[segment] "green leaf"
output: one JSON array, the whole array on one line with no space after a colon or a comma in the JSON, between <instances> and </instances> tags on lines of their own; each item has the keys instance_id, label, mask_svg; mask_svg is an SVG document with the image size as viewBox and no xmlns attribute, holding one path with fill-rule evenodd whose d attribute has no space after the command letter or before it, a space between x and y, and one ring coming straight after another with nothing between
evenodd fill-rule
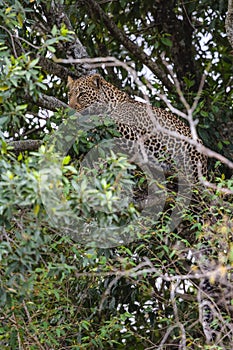
<instances>
[{"instance_id":1,"label":"green leaf","mask_svg":"<svg viewBox=\"0 0 233 350\"><path fill-rule=\"evenodd\" d=\"M4 86L0 86L0 91L5 91L9 89L10 87L7 85L2 85Z\"/></svg>"},{"instance_id":2,"label":"green leaf","mask_svg":"<svg viewBox=\"0 0 233 350\"><path fill-rule=\"evenodd\" d=\"M21 13L18 13L17 18L19 24L22 29L23 23L23 18Z\"/></svg>"},{"instance_id":3,"label":"green leaf","mask_svg":"<svg viewBox=\"0 0 233 350\"><path fill-rule=\"evenodd\" d=\"M57 26L55 25L53 25L51 32L52 35L55 36L57 35L58 29L57 31Z\"/></svg>"},{"instance_id":4,"label":"green leaf","mask_svg":"<svg viewBox=\"0 0 233 350\"><path fill-rule=\"evenodd\" d=\"M165 37L161 37L161 42L166 46L171 47L172 45L172 41L169 39Z\"/></svg>"},{"instance_id":5,"label":"green leaf","mask_svg":"<svg viewBox=\"0 0 233 350\"><path fill-rule=\"evenodd\" d=\"M38 64L39 58L37 58L31 61L30 62L28 66L28 69L30 69L34 67Z\"/></svg>"},{"instance_id":6,"label":"green leaf","mask_svg":"<svg viewBox=\"0 0 233 350\"><path fill-rule=\"evenodd\" d=\"M0 115L0 125L3 125L10 119L7 117L2 116L2 118Z\"/></svg>"},{"instance_id":7,"label":"green leaf","mask_svg":"<svg viewBox=\"0 0 233 350\"><path fill-rule=\"evenodd\" d=\"M56 49L52 46L48 45L50 46L47 46L48 50L53 53L57 52L56 51Z\"/></svg>"},{"instance_id":8,"label":"green leaf","mask_svg":"<svg viewBox=\"0 0 233 350\"><path fill-rule=\"evenodd\" d=\"M26 109L28 105L29 104L24 104L16 106L15 110L16 108L16 111L20 111Z\"/></svg>"},{"instance_id":9,"label":"green leaf","mask_svg":"<svg viewBox=\"0 0 233 350\"><path fill-rule=\"evenodd\" d=\"M64 165L68 165L70 162L71 158L69 155L65 157L64 156L62 164Z\"/></svg>"}]
</instances>

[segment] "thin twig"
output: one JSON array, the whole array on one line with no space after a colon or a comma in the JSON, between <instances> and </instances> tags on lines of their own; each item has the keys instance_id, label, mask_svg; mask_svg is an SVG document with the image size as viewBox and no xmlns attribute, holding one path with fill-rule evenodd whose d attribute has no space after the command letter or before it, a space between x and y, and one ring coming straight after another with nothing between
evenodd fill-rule
<instances>
[{"instance_id":1,"label":"thin twig","mask_svg":"<svg viewBox=\"0 0 233 350\"><path fill-rule=\"evenodd\" d=\"M39 50L43 48L43 46L41 47L35 45L31 43L27 40L22 37L21 37L17 35L12 35L12 39L13 38L23 41L29 45L30 46L36 49L37 50Z\"/></svg>"},{"instance_id":2,"label":"thin twig","mask_svg":"<svg viewBox=\"0 0 233 350\"><path fill-rule=\"evenodd\" d=\"M180 349L185 350L186 348L186 334L184 326L180 321L179 319L178 310L175 298L176 290L180 283L180 279L179 279L175 282L177 283L172 283L171 286L170 296L174 314L177 327L179 327L181 331L181 342L179 346Z\"/></svg>"},{"instance_id":3,"label":"thin twig","mask_svg":"<svg viewBox=\"0 0 233 350\"><path fill-rule=\"evenodd\" d=\"M118 270L107 272L94 272L86 273L88 272L75 273L77 278L86 276L87 277L107 277L115 275L117 280L122 277L130 277L135 278L142 275L151 274L156 274L156 276L168 282L173 282L178 280L187 280L211 278L216 278L222 275L222 266L217 267L212 270L203 272L189 273L181 276L179 275L170 276L162 274L160 270L154 267L149 260L145 258L144 261L135 267L134 268L122 271L123 270ZM224 266L225 271L232 271L233 269L232 265ZM110 287L105 295L109 295L109 292L116 281L113 280ZM148 268L144 268L144 266L148 266Z\"/></svg>"},{"instance_id":4,"label":"thin twig","mask_svg":"<svg viewBox=\"0 0 233 350\"><path fill-rule=\"evenodd\" d=\"M14 57L17 58L18 58L18 56L16 50L13 36L9 30L5 27L1 25L0 24L0 28L4 29L8 34L10 37L12 44L12 48L14 53Z\"/></svg>"},{"instance_id":5,"label":"thin twig","mask_svg":"<svg viewBox=\"0 0 233 350\"><path fill-rule=\"evenodd\" d=\"M188 120L191 132L192 137L195 141L198 140L198 137L196 129L196 124L193 119L193 112L189 104L185 98L183 93L181 89L180 83L171 67L166 60L165 57L164 53L162 53L161 58L163 63L167 69L173 80L175 84L176 88L176 90L180 99L186 110L186 114L184 118L187 120ZM195 102L194 100L193 107L195 107ZM202 84L202 80L199 88L199 90ZM202 90L199 92L200 93ZM199 96L198 99L199 101Z\"/></svg>"},{"instance_id":6,"label":"thin twig","mask_svg":"<svg viewBox=\"0 0 233 350\"><path fill-rule=\"evenodd\" d=\"M207 75L205 71L204 71L202 75L198 90L196 96L194 97L194 101L190 109L190 112L193 113L197 107L199 101L201 96ZM210 67L209 65L206 69L207 73L210 68Z\"/></svg>"},{"instance_id":7,"label":"thin twig","mask_svg":"<svg viewBox=\"0 0 233 350\"><path fill-rule=\"evenodd\" d=\"M185 98L181 89L181 87L179 81L176 76L173 70L169 64L166 60L165 56L165 52L162 52L161 57L162 62L168 71L170 75L174 82L176 89L177 92L179 96L180 100L185 107L187 111L190 109L190 106Z\"/></svg>"},{"instance_id":8,"label":"thin twig","mask_svg":"<svg viewBox=\"0 0 233 350\"><path fill-rule=\"evenodd\" d=\"M20 334L18 323L14 312L13 312L12 316L14 325L15 325L17 331L17 335L18 343L19 350L24 350L24 349L22 345Z\"/></svg>"},{"instance_id":9,"label":"thin twig","mask_svg":"<svg viewBox=\"0 0 233 350\"><path fill-rule=\"evenodd\" d=\"M32 321L32 319L30 315L29 311L25 302L25 300L23 300L23 305L27 318L30 324ZM32 338L36 343L38 345L39 349L44 350L46 349L41 345L41 344L36 334L34 334L33 333Z\"/></svg>"},{"instance_id":10,"label":"thin twig","mask_svg":"<svg viewBox=\"0 0 233 350\"><path fill-rule=\"evenodd\" d=\"M117 273L115 278L110 282L104 294L100 303L99 310L100 311L102 310L104 301L110 293L112 288L117 282L120 279L126 275L119 274ZM138 270L139 269L145 266L149 266L148 265L149 262L151 266L151 264L150 262L146 260L147 261L143 262L130 270L129 271L137 272ZM125 272L127 275L127 270Z\"/></svg>"},{"instance_id":11,"label":"thin twig","mask_svg":"<svg viewBox=\"0 0 233 350\"><path fill-rule=\"evenodd\" d=\"M173 329L177 327L176 325L172 325L174 326L170 326L167 330L163 338L158 347L156 346L152 348L147 348L146 350L152 349L150 350L155 349L161 350L163 349L163 345L164 345L169 335L173 330Z\"/></svg>"}]
</instances>

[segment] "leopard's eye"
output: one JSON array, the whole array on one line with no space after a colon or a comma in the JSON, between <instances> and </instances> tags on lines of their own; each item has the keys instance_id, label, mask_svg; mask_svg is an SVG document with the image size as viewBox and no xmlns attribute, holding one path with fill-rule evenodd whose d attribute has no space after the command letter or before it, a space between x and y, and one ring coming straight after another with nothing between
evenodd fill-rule
<instances>
[{"instance_id":1,"label":"leopard's eye","mask_svg":"<svg viewBox=\"0 0 233 350\"><path fill-rule=\"evenodd\" d=\"M77 94L77 98L79 98L85 94L85 93L81 91Z\"/></svg>"}]
</instances>

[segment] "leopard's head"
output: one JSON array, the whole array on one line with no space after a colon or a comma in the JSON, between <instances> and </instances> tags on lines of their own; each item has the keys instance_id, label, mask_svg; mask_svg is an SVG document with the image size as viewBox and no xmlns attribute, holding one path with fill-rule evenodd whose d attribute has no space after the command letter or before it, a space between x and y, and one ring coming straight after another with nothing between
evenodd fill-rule
<instances>
[{"instance_id":1,"label":"leopard's head","mask_svg":"<svg viewBox=\"0 0 233 350\"><path fill-rule=\"evenodd\" d=\"M84 76L76 80L72 79L69 75L67 84L69 91L68 95L69 97L69 106L79 112L83 110L93 104L105 105L111 103L116 104L124 100L128 100L129 97L123 92L117 89L117 88L106 81L98 74L92 74L94 75Z\"/></svg>"}]
</instances>

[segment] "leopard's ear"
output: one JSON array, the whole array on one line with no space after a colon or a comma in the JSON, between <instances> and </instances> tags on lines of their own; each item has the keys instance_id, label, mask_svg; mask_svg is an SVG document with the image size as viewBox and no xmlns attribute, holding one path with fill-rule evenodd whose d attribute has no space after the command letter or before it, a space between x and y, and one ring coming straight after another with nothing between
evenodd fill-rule
<instances>
[{"instance_id":1,"label":"leopard's ear","mask_svg":"<svg viewBox=\"0 0 233 350\"><path fill-rule=\"evenodd\" d=\"M96 89L100 89L102 85L103 79L99 74L95 74L91 76L91 82L94 88L95 87Z\"/></svg>"},{"instance_id":2,"label":"leopard's ear","mask_svg":"<svg viewBox=\"0 0 233 350\"><path fill-rule=\"evenodd\" d=\"M68 89L69 88L74 84L75 80L70 76L68 76L67 85Z\"/></svg>"}]
</instances>

